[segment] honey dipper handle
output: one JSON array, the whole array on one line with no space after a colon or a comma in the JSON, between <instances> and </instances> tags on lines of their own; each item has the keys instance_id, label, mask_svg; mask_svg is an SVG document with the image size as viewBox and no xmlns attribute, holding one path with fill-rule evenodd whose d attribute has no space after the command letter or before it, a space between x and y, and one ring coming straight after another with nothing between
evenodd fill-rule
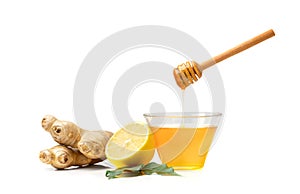
<instances>
[{"instance_id":1,"label":"honey dipper handle","mask_svg":"<svg viewBox=\"0 0 300 194\"><path fill-rule=\"evenodd\" d=\"M265 40L274 36L275 36L275 34L273 30L271 29L269 30L242 43L220 54L212 58L214 59L210 60L209 60L200 65L200 68L198 68L202 71L207 68L230 57L243 51Z\"/></svg>"}]
</instances>

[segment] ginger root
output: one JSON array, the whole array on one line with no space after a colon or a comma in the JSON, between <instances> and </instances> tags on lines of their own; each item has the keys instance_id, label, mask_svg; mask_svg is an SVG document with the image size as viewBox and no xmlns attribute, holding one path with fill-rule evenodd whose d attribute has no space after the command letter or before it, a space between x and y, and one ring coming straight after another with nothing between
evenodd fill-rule
<instances>
[{"instance_id":1,"label":"ginger root","mask_svg":"<svg viewBox=\"0 0 300 194\"><path fill-rule=\"evenodd\" d=\"M106 159L105 152L105 147L109 139L113 134L112 132L106 131L101 130L93 131L82 129L75 124L71 122L67 121L62 121L57 119L53 116L47 114L42 120L42 126L45 130L49 132L54 140L60 144L74 148L76 148L85 156L90 159L99 159L104 160Z\"/></svg>"},{"instance_id":2,"label":"ginger root","mask_svg":"<svg viewBox=\"0 0 300 194\"><path fill-rule=\"evenodd\" d=\"M100 159L92 159L88 158L78 151L77 149L69 148L60 144L49 149L44 150L40 152L39 157L42 162L47 164L51 164L54 167L58 169L62 169L67 168L73 166L82 166L89 165L100 162L102 160Z\"/></svg>"}]
</instances>

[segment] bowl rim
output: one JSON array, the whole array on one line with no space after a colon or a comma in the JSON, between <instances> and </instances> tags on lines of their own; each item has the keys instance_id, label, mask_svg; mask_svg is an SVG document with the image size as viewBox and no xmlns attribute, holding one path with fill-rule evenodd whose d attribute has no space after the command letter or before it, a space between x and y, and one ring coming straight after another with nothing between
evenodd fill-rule
<instances>
[{"instance_id":1,"label":"bowl rim","mask_svg":"<svg viewBox=\"0 0 300 194\"><path fill-rule=\"evenodd\" d=\"M157 118L204 118L215 117L219 117L223 115L222 113L218 112L157 112L153 113L145 113L142 115L146 118L148 117Z\"/></svg>"}]
</instances>

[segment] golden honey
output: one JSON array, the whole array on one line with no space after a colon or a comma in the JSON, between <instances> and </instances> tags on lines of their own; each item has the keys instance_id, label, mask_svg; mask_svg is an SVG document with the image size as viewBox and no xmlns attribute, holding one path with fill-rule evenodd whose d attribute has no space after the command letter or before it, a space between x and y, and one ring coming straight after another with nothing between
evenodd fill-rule
<instances>
[{"instance_id":1,"label":"golden honey","mask_svg":"<svg viewBox=\"0 0 300 194\"><path fill-rule=\"evenodd\" d=\"M210 147L213 140L214 135L216 131L216 126L203 126L205 127L191 128L152 128L154 135L155 141L155 145L162 163L165 163L175 169L201 169L204 165L206 158L208 152Z\"/></svg>"}]
</instances>

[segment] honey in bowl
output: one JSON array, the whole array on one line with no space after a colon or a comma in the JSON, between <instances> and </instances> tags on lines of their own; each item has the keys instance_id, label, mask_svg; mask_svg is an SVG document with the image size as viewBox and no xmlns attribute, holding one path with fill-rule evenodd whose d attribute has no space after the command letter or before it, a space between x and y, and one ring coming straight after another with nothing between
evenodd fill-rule
<instances>
[{"instance_id":1,"label":"honey in bowl","mask_svg":"<svg viewBox=\"0 0 300 194\"><path fill-rule=\"evenodd\" d=\"M158 153L162 162L177 169L199 169L203 167L205 162L208 151L213 139L217 127L203 127L201 128L159 128L154 134L154 136Z\"/></svg>"},{"instance_id":2,"label":"honey in bowl","mask_svg":"<svg viewBox=\"0 0 300 194\"><path fill-rule=\"evenodd\" d=\"M154 135L155 142L155 146L161 161L162 162L175 169L199 169L203 168L208 153L213 141L221 115L221 113L164 113L156 113L152 114L146 114L144 115Z\"/></svg>"}]
</instances>

